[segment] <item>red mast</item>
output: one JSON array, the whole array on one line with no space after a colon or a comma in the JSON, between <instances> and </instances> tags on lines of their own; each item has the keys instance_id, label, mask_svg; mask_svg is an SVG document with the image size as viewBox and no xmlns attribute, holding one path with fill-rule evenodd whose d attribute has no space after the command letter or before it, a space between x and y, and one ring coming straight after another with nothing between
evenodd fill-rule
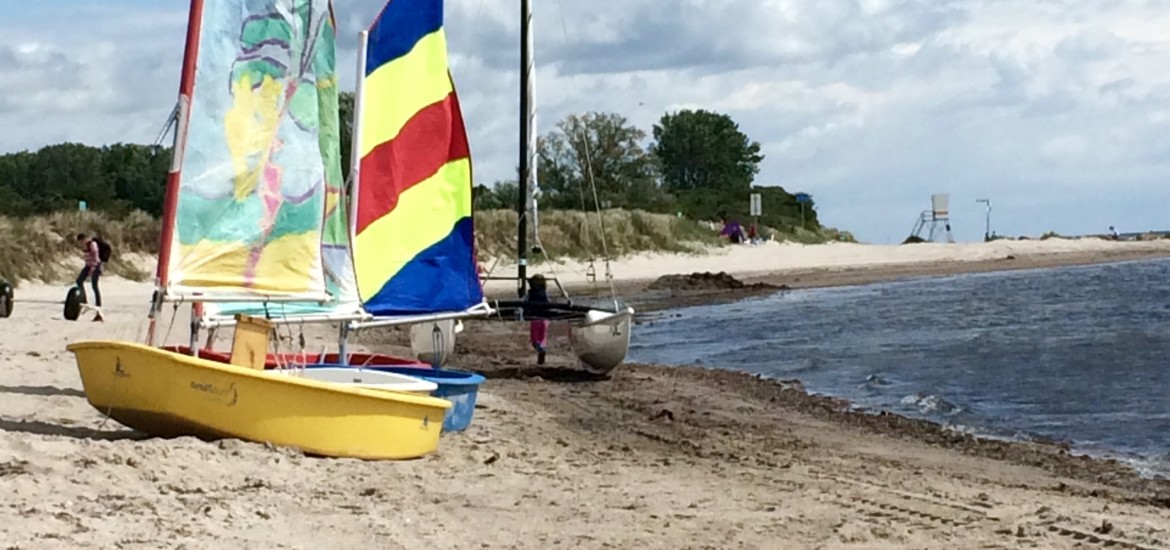
<instances>
[{"instance_id":1,"label":"red mast","mask_svg":"<svg viewBox=\"0 0 1170 550\"><path fill-rule=\"evenodd\" d=\"M150 321L147 338L148 345L153 345L157 313L161 308L163 293L169 281L169 270L171 258L171 245L174 239L176 210L178 206L180 177L187 139L191 100L193 92L200 39L203 8L203 0L191 0L182 72L180 82L176 130L171 168L167 180L162 219L158 263L156 273L156 295L149 317Z\"/></svg>"}]
</instances>

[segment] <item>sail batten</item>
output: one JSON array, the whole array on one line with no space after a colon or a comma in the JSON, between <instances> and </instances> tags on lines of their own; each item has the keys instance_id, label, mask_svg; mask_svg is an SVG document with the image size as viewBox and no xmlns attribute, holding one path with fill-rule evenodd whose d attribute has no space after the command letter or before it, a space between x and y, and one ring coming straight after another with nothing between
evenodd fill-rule
<instances>
[{"instance_id":1,"label":"sail batten","mask_svg":"<svg viewBox=\"0 0 1170 550\"><path fill-rule=\"evenodd\" d=\"M367 32L366 61L360 85L362 97L358 122L360 138L353 253L358 289L364 310L375 316L398 316L470 310L484 301L475 263L470 150L455 88L449 72L442 0L392 0Z\"/></svg>"},{"instance_id":2,"label":"sail batten","mask_svg":"<svg viewBox=\"0 0 1170 550\"><path fill-rule=\"evenodd\" d=\"M327 206L338 201L329 190L340 190L340 156L336 143L338 134L334 23L329 0L219 0L202 5L193 88L190 95L181 172L176 183L177 202L168 220L170 236L164 284L168 295L204 295L209 302L220 297L268 297L314 301L337 291L326 284L327 261L321 242L329 237L325 225ZM348 237L343 218L340 236Z\"/></svg>"}]
</instances>

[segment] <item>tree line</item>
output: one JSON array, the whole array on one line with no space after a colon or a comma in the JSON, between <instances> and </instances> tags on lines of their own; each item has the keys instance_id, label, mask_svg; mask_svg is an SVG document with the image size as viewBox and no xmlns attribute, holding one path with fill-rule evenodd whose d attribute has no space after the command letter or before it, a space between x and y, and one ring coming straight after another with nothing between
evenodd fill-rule
<instances>
[{"instance_id":1,"label":"tree line","mask_svg":"<svg viewBox=\"0 0 1170 550\"><path fill-rule=\"evenodd\" d=\"M581 210L613 207L682 215L696 220L748 219L751 193L760 193L763 210L760 223L783 231L802 224L809 229L821 229L813 203L799 204L795 195L781 187L753 185L763 158L760 144L747 137L729 116L704 110L685 110L666 114L652 128L652 142L644 147L647 135L620 114L591 112L567 117L538 139L537 180L542 192L540 203L543 208ZM515 208L518 194L518 178L476 187L476 201L480 208Z\"/></svg>"},{"instance_id":2,"label":"tree line","mask_svg":"<svg viewBox=\"0 0 1170 550\"><path fill-rule=\"evenodd\" d=\"M161 215L166 179L171 160L170 148L130 144L118 144L101 147L93 147L75 143L65 143L43 147L35 152L24 151L0 156L0 214L19 217L65 210L77 210L81 201L86 201L88 209L121 215L136 209L157 216Z\"/></svg>"},{"instance_id":3,"label":"tree line","mask_svg":"<svg viewBox=\"0 0 1170 550\"><path fill-rule=\"evenodd\" d=\"M646 133L619 114L591 112L567 117L538 139L537 176L542 192L540 207L547 209L582 210L612 207L681 215L700 220L727 218L748 219L750 193L762 194L763 214L759 223L782 230L804 223L809 229L820 229L813 203L805 205L804 217L795 196L779 186L754 186L762 156L760 144L747 137L729 116L704 110L685 110L666 114L652 127L648 146ZM22 216L77 209L81 200L91 209L118 215L137 209L156 216L161 215L166 177L171 161L170 147L123 144L94 147L73 143L64 143L0 156L0 215ZM475 186L476 209L515 209L518 194L517 179ZM353 95L343 92L341 102L343 167L348 171L352 133Z\"/></svg>"}]
</instances>

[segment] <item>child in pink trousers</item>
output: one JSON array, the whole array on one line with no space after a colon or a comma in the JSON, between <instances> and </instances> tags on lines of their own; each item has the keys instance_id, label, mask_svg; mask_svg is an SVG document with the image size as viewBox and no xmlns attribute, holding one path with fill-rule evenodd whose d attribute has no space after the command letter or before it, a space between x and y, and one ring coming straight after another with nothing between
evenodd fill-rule
<instances>
[{"instance_id":1,"label":"child in pink trousers","mask_svg":"<svg viewBox=\"0 0 1170 550\"><path fill-rule=\"evenodd\" d=\"M547 336L549 324L549 320L531 320L530 325L530 343L537 352L537 364L544 365L546 356ZM546 281L542 275L536 274L529 279L529 289L524 301L534 303L549 303Z\"/></svg>"}]
</instances>

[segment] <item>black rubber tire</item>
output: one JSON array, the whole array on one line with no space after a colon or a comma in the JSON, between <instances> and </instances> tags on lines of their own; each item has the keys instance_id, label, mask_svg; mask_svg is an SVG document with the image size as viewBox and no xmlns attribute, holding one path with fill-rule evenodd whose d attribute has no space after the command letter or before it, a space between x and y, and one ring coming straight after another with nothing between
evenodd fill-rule
<instances>
[{"instance_id":1,"label":"black rubber tire","mask_svg":"<svg viewBox=\"0 0 1170 550\"><path fill-rule=\"evenodd\" d=\"M0 282L0 318L7 318L11 316L14 305L14 288L8 283L4 282Z\"/></svg>"},{"instance_id":2,"label":"black rubber tire","mask_svg":"<svg viewBox=\"0 0 1170 550\"><path fill-rule=\"evenodd\" d=\"M70 288L68 292L65 300L63 313L66 320L75 321L80 317L82 310L82 305L86 303L85 297L81 289L75 286Z\"/></svg>"}]
</instances>

